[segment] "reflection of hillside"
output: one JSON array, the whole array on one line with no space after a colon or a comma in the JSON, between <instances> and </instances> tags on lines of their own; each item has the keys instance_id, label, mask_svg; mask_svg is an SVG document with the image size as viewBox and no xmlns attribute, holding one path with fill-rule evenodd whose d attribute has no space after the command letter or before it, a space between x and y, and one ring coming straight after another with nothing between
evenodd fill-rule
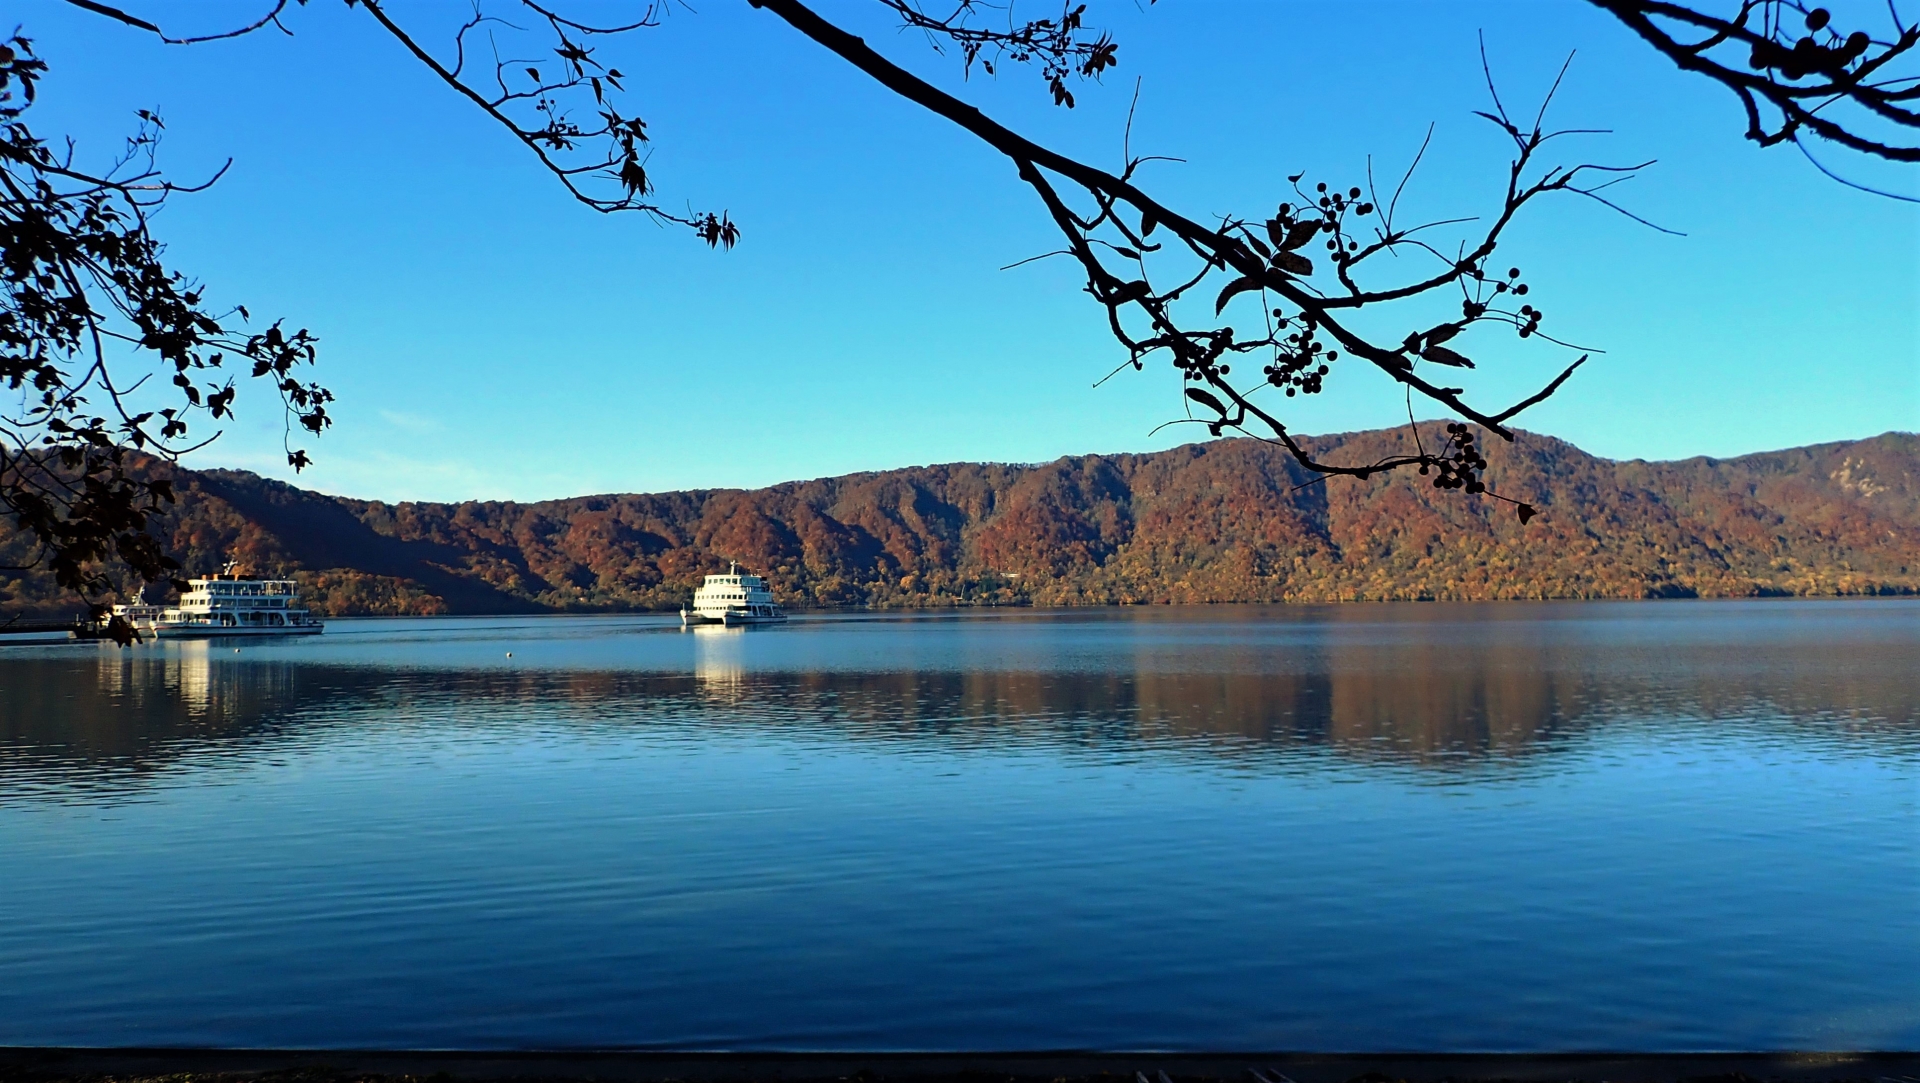
<instances>
[{"instance_id":1,"label":"reflection of hillside","mask_svg":"<svg viewBox=\"0 0 1920 1083\"><path fill-rule=\"evenodd\" d=\"M1540 647L1520 642L1476 650L1426 643L1399 646L1383 659L1378 651L1335 650L1328 715L1328 739L1340 746L1377 747L1383 742L1396 751L1417 755L1520 751L1541 741L1562 724L1583 717L1581 688Z\"/></svg>"},{"instance_id":2,"label":"reflection of hillside","mask_svg":"<svg viewBox=\"0 0 1920 1083\"><path fill-rule=\"evenodd\" d=\"M760 680L757 686L787 701L831 703L861 732L907 736L939 734L1072 745L1213 746L1240 756L1309 744L1419 761L1443 757L1478 757L1526 751L1563 731L1584 730L1593 719L1577 715L1552 678L1456 671L1415 677L1353 673L1337 675L1150 673L1117 675L1023 673L824 675Z\"/></svg>"},{"instance_id":3,"label":"reflection of hillside","mask_svg":"<svg viewBox=\"0 0 1920 1083\"><path fill-rule=\"evenodd\" d=\"M1177 745L1186 750L1208 746L1243 757L1305 744L1323 745L1360 756L1440 765L1560 749L1580 734L1614 722L1766 721L1825 739L1877 741L1911 751L1920 746L1920 689L1905 677L1910 659L1903 645L1832 647L1802 644L1736 661L1722 648L1662 650L1656 663L1519 639L1494 645L1319 645L1292 659L1294 672L1168 672L1145 666L1133 673L1047 672L953 672L766 674L749 679L758 715L841 718L852 733L882 739L951 739L972 744L1021 743L1079 747ZM751 721L757 713L750 708L732 721Z\"/></svg>"},{"instance_id":4,"label":"reflection of hillside","mask_svg":"<svg viewBox=\"0 0 1920 1083\"><path fill-rule=\"evenodd\" d=\"M1920 682L1911 681L1911 645L1906 642L1831 642L1812 637L1738 643L1669 641L1652 634L1649 645L1546 636L1533 622L1447 625L1464 615L1455 607L1399 611L1393 623L1369 625L1359 616L1337 610L1327 632L1265 653L1236 642L1204 657L1142 655L1129 672L1019 672L763 675L754 679L761 700L829 703L866 732L984 734L1075 744L1175 742L1218 746L1256 757L1262 748L1318 743L1352 754L1438 765L1554 749L1596 726L1617 723L1761 722L1829 740L1876 740L1913 750L1920 741Z\"/></svg>"},{"instance_id":5,"label":"reflection of hillside","mask_svg":"<svg viewBox=\"0 0 1920 1083\"><path fill-rule=\"evenodd\" d=\"M1343 624L1336 619L1284 644L1252 649L1236 632L1218 649L1169 648L1161 641L1088 667L944 669L886 672L756 671L747 631L716 629L693 637L692 673L491 669L423 670L294 664L195 643L15 657L0 662L0 801L53 788L118 792L182 760L211 753L228 764L244 764L328 728L365 733L413 720L439 727L485 727L492 738L539 729L591 731L625 741L644 740L651 726L808 735L880 748L915 746L947 751L1042 750L1276 763L1303 748L1327 748L1358 761L1459 767L1522 756L1545 763L1610 725L1759 725L1788 737L1879 754L1920 755L1920 683L1911 679L1911 645L1903 640L1835 642L1816 637L1741 643L1665 641L1646 646L1543 636L1534 622L1489 625Z\"/></svg>"}]
</instances>

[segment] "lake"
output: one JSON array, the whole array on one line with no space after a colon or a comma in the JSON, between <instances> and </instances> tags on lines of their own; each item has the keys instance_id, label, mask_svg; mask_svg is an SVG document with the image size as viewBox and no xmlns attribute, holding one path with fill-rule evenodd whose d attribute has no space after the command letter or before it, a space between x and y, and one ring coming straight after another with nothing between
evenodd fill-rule
<instances>
[{"instance_id":1,"label":"lake","mask_svg":"<svg viewBox=\"0 0 1920 1083\"><path fill-rule=\"evenodd\" d=\"M826 615L767 629L686 631L658 616L339 621L306 642L10 648L0 653L0 1045L837 1050L1647 1050L1920 1048L1920 601L1877 600L1159 608Z\"/></svg>"}]
</instances>

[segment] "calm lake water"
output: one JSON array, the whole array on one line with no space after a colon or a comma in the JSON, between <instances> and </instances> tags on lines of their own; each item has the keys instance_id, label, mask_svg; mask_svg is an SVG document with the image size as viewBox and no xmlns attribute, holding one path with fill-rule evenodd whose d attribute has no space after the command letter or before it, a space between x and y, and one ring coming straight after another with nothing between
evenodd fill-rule
<instances>
[{"instance_id":1,"label":"calm lake water","mask_svg":"<svg viewBox=\"0 0 1920 1083\"><path fill-rule=\"evenodd\" d=\"M1920 1048L1920 603L1876 601L1196 608L821 617L771 629L686 632L658 617L336 621L314 642L10 648L0 654L0 1045L830 1049L1651 1050Z\"/></svg>"}]
</instances>

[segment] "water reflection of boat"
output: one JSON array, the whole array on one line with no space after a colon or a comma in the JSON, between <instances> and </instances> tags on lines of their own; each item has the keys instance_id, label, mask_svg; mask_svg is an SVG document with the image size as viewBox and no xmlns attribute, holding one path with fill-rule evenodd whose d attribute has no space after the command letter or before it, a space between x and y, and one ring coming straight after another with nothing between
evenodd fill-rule
<instances>
[{"instance_id":1,"label":"water reflection of boat","mask_svg":"<svg viewBox=\"0 0 1920 1083\"><path fill-rule=\"evenodd\" d=\"M738 698L744 691L746 671L743 638L748 634L745 628L710 624L691 627L694 637L694 675L700 687L708 693L715 693L729 699Z\"/></svg>"},{"instance_id":2,"label":"water reflection of boat","mask_svg":"<svg viewBox=\"0 0 1920 1083\"><path fill-rule=\"evenodd\" d=\"M178 723L195 727L192 732L204 736L210 727L246 726L278 716L278 708L295 696L294 665L265 661L254 655L239 655L205 637L173 641L153 650L111 650L97 652L94 686L109 706L100 709L107 718L142 717L165 732Z\"/></svg>"},{"instance_id":3,"label":"water reflection of boat","mask_svg":"<svg viewBox=\"0 0 1920 1083\"><path fill-rule=\"evenodd\" d=\"M320 634L325 624L301 604L296 582L284 579L258 579L244 574L237 563L229 562L220 573L189 580L189 588L175 607L141 604L113 606L113 615L127 620L138 633L158 638L275 637Z\"/></svg>"},{"instance_id":4,"label":"water reflection of boat","mask_svg":"<svg viewBox=\"0 0 1920 1083\"><path fill-rule=\"evenodd\" d=\"M737 564L732 564L727 575L705 575L703 585L695 592L691 608L683 608L680 613L683 625L718 624L728 627L782 622L786 619L762 577L739 573Z\"/></svg>"}]
</instances>

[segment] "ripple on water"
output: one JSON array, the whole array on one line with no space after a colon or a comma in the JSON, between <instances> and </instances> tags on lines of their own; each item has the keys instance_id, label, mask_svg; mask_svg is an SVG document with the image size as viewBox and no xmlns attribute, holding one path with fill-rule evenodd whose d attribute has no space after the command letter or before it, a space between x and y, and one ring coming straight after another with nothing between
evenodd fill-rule
<instances>
[{"instance_id":1,"label":"ripple on water","mask_svg":"<svg viewBox=\"0 0 1920 1083\"><path fill-rule=\"evenodd\" d=\"M746 633L695 635L651 617L334 622L320 639L226 652L194 644L7 651L0 665L0 1044L476 1047L1494 1049L1911 1048L1920 1038L1920 649L1920 605L1892 602L1185 609L831 617Z\"/></svg>"}]
</instances>

